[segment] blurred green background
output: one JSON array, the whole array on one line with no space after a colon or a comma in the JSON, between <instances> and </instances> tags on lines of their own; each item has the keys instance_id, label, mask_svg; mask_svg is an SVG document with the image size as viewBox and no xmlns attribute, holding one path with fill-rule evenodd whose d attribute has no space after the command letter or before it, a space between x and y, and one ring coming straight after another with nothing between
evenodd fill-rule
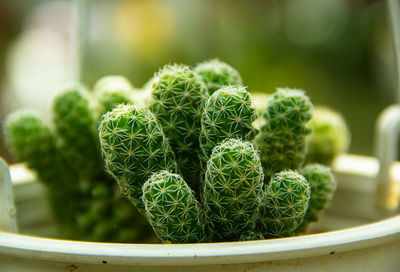
<instances>
[{"instance_id":1,"label":"blurred green background","mask_svg":"<svg viewBox=\"0 0 400 272\"><path fill-rule=\"evenodd\" d=\"M82 79L89 88L101 76L109 74L121 74L128 77L138 89L164 64L177 62L192 65L204 60L216 57L234 66L241 74L250 92L273 93L277 87L293 87L306 90L315 104L329 106L343 113L352 131L351 153L373 155L374 125L378 114L388 105L396 101L393 51L385 1L311 0L251 0L131 0L109 1L88 1L84 42ZM21 107L35 108L47 113L50 97L58 90L70 82L72 72L76 65L71 55L73 51L72 10L73 1L1 0L0 8L0 124L7 113ZM0 148L0 155L10 159L3 142Z\"/></svg>"}]
</instances>

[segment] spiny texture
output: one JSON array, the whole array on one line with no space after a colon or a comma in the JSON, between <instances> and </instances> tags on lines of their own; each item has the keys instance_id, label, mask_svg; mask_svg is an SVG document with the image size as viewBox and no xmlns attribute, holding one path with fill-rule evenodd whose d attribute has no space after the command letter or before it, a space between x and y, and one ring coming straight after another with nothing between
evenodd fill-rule
<instances>
[{"instance_id":1,"label":"spiny texture","mask_svg":"<svg viewBox=\"0 0 400 272\"><path fill-rule=\"evenodd\" d=\"M54 98L52 107L53 115L53 120L60 143L60 149L63 155L67 160L75 171L83 178L90 179L103 171L103 166L100 159L96 134L96 123L94 119L94 115L90 107L88 94L80 87L66 90L60 93Z\"/></svg>"},{"instance_id":2,"label":"spiny texture","mask_svg":"<svg viewBox=\"0 0 400 272\"><path fill-rule=\"evenodd\" d=\"M176 164L174 155L167 140L164 135L161 127L153 115L147 110L142 109L134 105L120 105L103 116L99 129L99 133L102 155L105 161L107 171L113 175L123 191L134 205L140 209L143 209L143 204L141 200L143 183L149 178L151 174L161 170L167 170L176 171Z\"/></svg>"},{"instance_id":3,"label":"spiny texture","mask_svg":"<svg viewBox=\"0 0 400 272\"><path fill-rule=\"evenodd\" d=\"M275 238L293 236L297 228L303 221L304 217L309 205L310 195L310 187L306 179L301 175L294 171L288 170L273 175L271 182L267 185L264 205L261 210L262 211L259 231L263 234L265 238Z\"/></svg>"},{"instance_id":4,"label":"spiny texture","mask_svg":"<svg viewBox=\"0 0 400 272\"><path fill-rule=\"evenodd\" d=\"M206 85L207 86L209 95L211 95L220 88L225 85L243 85L241 77L238 71L228 64L217 59L211 59L213 60L206 61L198 64L195 68L195 72L199 74L202 78Z\"/></svg>"},{"instance_id":5,"label":"spiny texture","mask_svg":"<svg viewBox=\"0 0 400 272\"><path fill-rule=\"evenodd\" d=\"M219 241L233 241L238 240L242 232L248 230L252 230L257 219L260 215L259 208L262 203L264 197L263 188L263 172L259 156L251 143L242 141L238 139L228 139L219 146L215 147L207 165L202 198L205 211L210 223L210 227L214 232L214 240Z\"/></svg>"},{"instance_id":6,"label":"spiny texture","mask_svg":"<svg viewBox=\"0 0 400 272\"><path fill-rule=\"evenodd\" d=\"M239 241L248 241L259 240L263 240L265 239L263 235L260 233L256 233L252 231L249 231L242 233L240 237Z\"/></svg>"},{"instance_id":7,"label":"spiny texture","mask_svg":"<svg viewBox=\"0 0 400 272\"><path fill-rule=\"evenodd\" d=\"M146 212L146 216L160 240L164 242L177 243L195 243L208 241L204 229L205 226L202 211L199 204L193 194L192 191L180 175L164 171L160 171L149 178L143 186L143 201Z\"/></svg>"},{"instance_id":8,"label":"spiny texture","mask_svg":"<svg viewBox=\"0 0 400 272\"><path fill-rule=\"evenodd\" d=\"M309 183L310 184L311 194L309 206L302 224L296 232L302 232L306 231L308 226L310 223L318 221L319 214L325 210L330 203L332 199L337 186L335 178L332 173L330 168L323 165L317 164L313 164L305 166L301 171L302 174Z\"/></svg>"},{"instance_id":9,"label":"spiny texture","mask_svg":"<svg viewBox=\"0 0 400 272\"><path fill-rule=\"evenodd\" d=\"M153 78L152 93L153 101L150 106L150 110L154 113L161 124L166 135L175 154L179 169L185 179L193 189L197 185L200 167L198 160L200 149L199 144L199 140L201 116L207 96L207 91L201 78L188 67L183 65L167 65Z\"/></svg>"},{"instance_id":10,"label":"spiny texture","mask_svg":"<svg viewBox=\"0 0 400 272\"><path fill-rule=\"evenodd\" d=\"M305 94L304 91L291 89L280 89L268 99L266 110L263 115L263 120L264 124L261 128L261 132L256 140L256 148L261 151L261 157L265 175L269 179L275 173L288 169L298 169L304 161L306 152L306 136L311 133L311 129L307 125L311 119L313 107L309 99Z\"/></svg>"},{"instance_id":11,"label":"spiny texture","mask_svg":"<svg viewBox=\"0 0 400 272\"><path fill-rule=\"evenodd\" d=\"M350 143L350 132L342 115L326 107L316 107L314 117L310 124L312 129L312 133L308 140L308 151L306 159L308 163L314 162L330 165L335 157L340 154L346 152Z\"/></svg>"},{"instance_id":12,"label":"spiny texture","mask_svg":"<svg viewBox=\"0 0 400 272\"><path fill-rule=\"evenodd\" d=\"M97 102L96 113L97 114L96 119L99 120L103 114L111 110L119 104L128 104L133 102L131 98L130 99L132 88L133 90L131 83L125 77L121 76L106 76L101 78L95 83L93 91Z\"/></svg>"},{"instance_id":13,"label":"spiny texture","mask_svg":"<svg viewBox=\"0 0 400 272\"><path fill-rule=\"evenodd\" d=\"M77 187L77 177L63 158L59 155L59 151L56 145L56 139L53 133L48 126L36 112L23 110L12 113L6 119L4 128L5 134L5 138L7 142L18 161L27 163L28 167L36 171L40 179L53 190L57 190L55 192L72 190Z\"/></svg>"},{"instance_id":14,"label":"spiny texture","mask_svg":"<svg viewBox=\"0 0 400 272\"><path fill-rule=\"evenodd\" d=\"M246 141L251 141L257 135L258 131L253 125L253 123L257 117L255 108L252 104L252 98L249 92L244 87L236 86L225 86L213 94L207 101L202 117L202 128L200 138L202 153L201 157L202 161L206 163L212 152L214 147L221 143L224 140L228 138L237 138Z\"/></svg>"}]
</instances>

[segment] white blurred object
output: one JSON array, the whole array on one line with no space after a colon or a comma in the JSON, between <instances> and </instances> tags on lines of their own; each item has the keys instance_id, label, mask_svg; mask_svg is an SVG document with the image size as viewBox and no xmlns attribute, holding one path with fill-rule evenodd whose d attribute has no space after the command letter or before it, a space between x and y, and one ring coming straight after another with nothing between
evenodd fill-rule
<instances>
[{"instance_id":1,"label":"white blurred object","mask_svg":"<svg viewBox=\"0 0 400 272\"><path fill-rule=\"evenodd\" d=\"M30 16L25 23L25 27L19 38L15 41L11 48L7 57L6 68L6 82L7 88L2 100L7 111L22 107L26 107L36 109L44 112L48 111L47 103L50 97L62 86L67 84L71 78L70 71L73 64L69 57L70 51L69 44L71 36L70 25L70 16L71 8L68 2L57 1L45 3L33 10Z\"/></svg>"}]
</instances>

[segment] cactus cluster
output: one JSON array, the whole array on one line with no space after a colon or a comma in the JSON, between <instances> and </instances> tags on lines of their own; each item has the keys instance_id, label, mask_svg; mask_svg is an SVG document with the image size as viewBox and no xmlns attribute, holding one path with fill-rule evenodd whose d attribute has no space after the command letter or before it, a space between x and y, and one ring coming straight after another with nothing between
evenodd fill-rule
<instances>
[{"instance_id":1,"label":"cactus cluster","mask_svg":"<svg viewBox=\"0 0 400 272\"><path fill-rule=\"evenodd\" d=\"M6 140L18 161L26 162L27 166L38 174L38 178L47 188L48 199L52 210L54 219L58 225L61 237L65 238L98 241L130 242L147 240L146 236L139 232L146 232L147 224L137 212L131 208L129 202L123 199L116 184L104 169L104 164L100 154L100 147L97 130L98 121L96 119L115 102L115 96L109 94L119 90L121 84L112 84L114 80L107 78L108 84L102 84L106 81L102 79L95 85L102 90L97 93L91 93L80 86L60 91L52 100L51 114L53 120L47 120L33 111L23 110L11 114L7 119L4 126ZM107 108L99 107L101 104Z\"/></svg>"},{"instance_id":2,"label":"cactus cluster","mask_svg":"<svg viewBox=\"0 0 400 272\"><path fill-rule=\"evenodd\" d=\"M142 103L134 99L130 82L120 76L109 76L98 81L92 94L79 88L67 90L56 97L53 104L53 127L38 117L19 113L23 118L10 117L6 127L7 138L18 157L39 173L39 177L52 189L65 192L62 197L71 199L72 217L59 211L59 217L71 219L89 239L120 240L129 241L130 234L145 231L146 227L139 219L146 218L158 238L165 243L188 243L255 240L293 236L306 231L309 224L316 221L331 199L336 186L330 169L321 165L303 166L307 152L308 138L312 129L313 106L303 90L281 89L268 97L265 110L256 110L252 96L243 84L239 73L229 65L215 59L198 65L194 69L184 65L165 65L145 86L151 90L151 98ZM119 198L119 192L135 206L137 211L125 206L129 202ZM60 200L52 194L51 200L55 207L61 209ZM113 231L119 234L118 239L112 236ZM119 191L115 190L113 183L119 187ZM145 97L148 91L141 91Z\"/></svg>"}]
</instances>

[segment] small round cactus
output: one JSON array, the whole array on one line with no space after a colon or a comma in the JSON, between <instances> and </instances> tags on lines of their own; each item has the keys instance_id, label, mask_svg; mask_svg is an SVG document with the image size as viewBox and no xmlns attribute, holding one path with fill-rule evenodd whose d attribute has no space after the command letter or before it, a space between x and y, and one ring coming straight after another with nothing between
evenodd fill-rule
<instances>
[{"instance_id":1,"label":"small round cactus","mask_svg":"<svg viewBox=\"0 0 400 272\"><path fill-rule=\"evenodd\" d=\"M128 104L133 102L130 97L131 96L132 86L128 79L122 76L113 75L115 76L106 76L99 79L95 84L93 89L95 98L97 103L96 108L97 120L99 120L103 114L111 110L115 107L120 104Z\"/></svg>"},{"instance_id":2,"label":"small round cactus","mask_svg":"<svg viewBox=\"0 0 400 272\"><path fill-rule=\"evenodd\" d=\"M143 186L143 195L142 199L144 204L146 217L152 226L157 236L165 243L195 243L208 241L205 231L204 217L201 210L200 205L197 201L192 191L179 174L173 174L167 171L161 171L152 175Z\"/></svg>"},{"instance_id":3,"label":"small round cactus","mask_svg":"<svg viewBox=\"0 0 400 272\"><path fill-rule=\"evenodd\" d=\"M261 128L261 132L255 142L256 146L261 152L261 157L265 175L268 180L274 173L289 169L295 170L300 168L304 161L306 153L306 136L311 133L311 129L307 125L312 117L313 106L304 91L292 89L280 89L268 99L266 110L263 115L263 124Z\"/></svg>"},{"instance_id":4,"label":"small round cactus","mask_svg":"<svg viewBox=\"0 0 400 272\"><path fill-rule=\"evenodd\" d=\"M211 95L220 88L225 85L243 85L241 77L238 71L228 64L217 59L214 59L200 63L194 68L195 72L199 74L202 78L206 85L207 86L209 95Z\"/></svg>"},{"instance_id":5,"label":"small round cactus","mask_svg":"<svg viewBox=\"0 0 400 272\"><path fill-rule=\"evenodd\" d=\"M122 190L136 207L143 211L143 204L141 200L143 184L152 174L160 170L167 170L176 171L176 166L175 157L172 151L160 125L152 114L148 110L142 109L134 105L122 105L117 106L117 107L103 116L99 129L99 133L101 148L107 171L112 174L120 186Z\"/></svg>"},{"instance_id":6,"label":"small round cactus","mask_svg":"<svg viewBox=\"0 0 400 272\"><path fill-rule=\"evenodd\" d=\"M60 144L60 149L63 155L80 177L90 179L103 171L103 165L101 161L96 134L96 125L95 118L89 103L89 97L84 89L78 87L63 91L54 98L52 107L53 115L53 120Z\"/></svg>"},{"instance_id":7,"label":"small round cactus","mask_svg":"<svg viewBox=\"0 0 400 272\"><path fill-rule=\"evenodd\" d=\"M257 116L255 108L252 104L252 98L249 92L244 87L236 86L224 86L210 97L207 102L202 117L202 129L200 137L200 141L202 150L202 161L207 162L213 150L213 148L228 138L238 138L247 141L252 141L259 131L253 126L253 122L256 120Z\"/></svg>"},{"instance_id":8,"label":"small round cactus","mask_svg":"<svg viewBox=\"0 0 400 272\"><path fill-rule=\"evenodd\" d=\"M312 131L311 135L308 139L308 151L306 159L307 163L319 163L327 165L330 165L336 156L347 151L350 143L350 132L342 115L326 107L316 107L314 116L310 124Z\"/></svg>"},{"instance_id":9,"label":"small round cactus","mask_svg":"<svg viewBox=\"0 0 400 272\"><path fill-rule=\"evenodd\" d=\"M202 197L203 203L207 218L210 222L210 227L214 232L214 240L219 241L233 241L238 240L242 232L253 229L256 221L260 217L259 209L262 204L264 196L263 185L263 172L259 155L251 143L242 141L238 139L228 139L221 144L215 147L207 165Z\"/></svg>"},{"instance_id":10,"label":"small round cactus","mask_svg":"<svg viewBox=\"0 0 400 272\"><path fill-rule=\"evenodd\" d=\"M309 183L310 184L311 194L309 206L302 224L296 232L305 232L307 228L310 223L318 221L320 213L327 208L330 203L332 199L337 186L335 178L332 173L330 168L323 165L317 164L312 164L305 167L301 170L302 174Z\"/></svg>"},{"instance_id":11,"label":"small round cactus","mask_svg":"<svg viewBox=\"0 0 400 272\"><path fill-rule=\"evenodd\" d=\"M265 201L263 206L261 209L261 218L259 231L263 234L265 238L275 238L293 236L297 228L303 221L304 217L309 205L310 195L310 187L308 181L300 174L294 171L288 170L275 174L266 189Z\"/></svg>"},{"instance_id":12,"label":"small round cactus","mask_svg":"<svg viewBox=\"0 0 400 272\"><path fill-rule=\"evenodd\" d=\"M193 189L197 186L200 168L200 164L198 158L200 151L199 140L201 116L206 100L208 97L206 88L201 78L187 66L174 64L176 65L167 65L154 76L152 87L152 96L153 100L150 106L150 110L154 113L157 119L160 123L165 133L176 156L178 166L184 178Z\"/></svg>"}]
</instances>

